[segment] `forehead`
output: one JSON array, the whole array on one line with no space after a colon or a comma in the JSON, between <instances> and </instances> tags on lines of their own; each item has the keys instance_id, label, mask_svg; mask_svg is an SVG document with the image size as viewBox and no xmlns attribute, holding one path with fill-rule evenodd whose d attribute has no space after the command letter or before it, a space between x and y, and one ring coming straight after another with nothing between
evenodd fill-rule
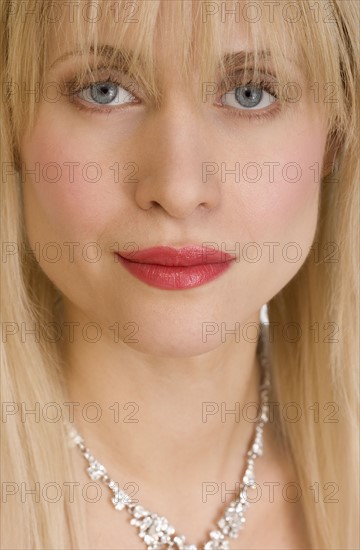
<instances>
[{"instance_id":1,"label":"forehead","mask_svg":"<svg viewBox=\"0 0 360 550\"><path fill-rule=\"evenodd\" d=\"M129 50L140 49L144 43L145 48L151 47L159 62L169 60L174 64L181 57L182 49L187 48L194 60L203 61L206 53L210 56L217 53L251 49L256 41L262 49L270 49L274 33L279 31L277 39L282 41L288 51L292 44L286 37L286 29L274 21L268 26L265 17L257 17L255 12L241 10L241 3L237 0L226 1L176 0L116 1L86 2L82 0L72 3L55 0L57 24L52 26L47 46L50 58L61 55L69 48L86 47L93 43L96 37L100 43L105 43ZM206 44L208 51L204 52L200 46ZM259 7L259 3L251 3L255 6Z\"/></svg>"},{"instance_id":2,"label":"forehead","mask_svg":"<svg viewBox=\"0 0 360 550\"><path fill-rule=\"evenodd\" d=\"M78 0L70 13L61 0L57 0L57 5L61 6L61 21L47 35L44 71L57 69L59 60L74 52L82 54L76 56L76 65L84 71L104 60L107 66L124 68L138 82L144 84L150 96L160 98L162 89L170 87L174 89L182 88L183 92L191 93L205 82L220 82L227 74L237 71L251 70L272 73L281 82L292 80L303 81L302 69L297 61L296 42L288 33L281 20L277 19L267 23L266 17L256 17L256 13L238 11L241 4L237 1L226 2L179 0L112 1L102 0L98 3ZM100 49L101 56L97 58Z\"/></svg>"}]
</instances>

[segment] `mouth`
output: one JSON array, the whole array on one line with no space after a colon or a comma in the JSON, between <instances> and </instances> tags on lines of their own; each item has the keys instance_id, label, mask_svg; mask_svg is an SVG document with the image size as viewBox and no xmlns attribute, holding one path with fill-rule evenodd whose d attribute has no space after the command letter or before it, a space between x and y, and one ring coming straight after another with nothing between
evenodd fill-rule
<instances>
[{"instance_id":1,"label":"mouth","mask_svg":"<svg viewBox=\"0 0 360 550\"><path fill-rule=\"evenodd\" d=\"M228 270L235 259L235 256L225 252L202 246L188 246L178 249L167 246L159 246L128 253L116 253L117 259L125 269L138 279L150 286L168 290L176 290L193 288L209 282Z\"/></svg>"}]
</instances>

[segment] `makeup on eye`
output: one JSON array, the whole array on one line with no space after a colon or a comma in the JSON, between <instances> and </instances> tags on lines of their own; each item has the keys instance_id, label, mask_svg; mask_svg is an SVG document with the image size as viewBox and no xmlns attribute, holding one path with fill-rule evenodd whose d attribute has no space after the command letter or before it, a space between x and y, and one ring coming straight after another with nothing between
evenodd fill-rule
<instances>
[{"instance_id":1,"label":"makeup on eye","mask_svg":"<svg viewBox=\"0 0 360 550\"><path fill-rule=\"evenodd\" d=\"M80 110L106 114L128 107L132 104L142 103L138 96L140 88L135 81L130 79L129 75L119 74L116 70L105 73L93 72L81 78L76 77L63 82L65 93L75 105ZM274 86L275 78L266 76L249 79L245 82L242 74L238 74L222 82L220 87L221 93L215 106L224 107L234 112L234 114L248 118L255 117L259 119L274 114L281 108L278 104L276 109L272 104L278 103L278 96ZM271 106L273 112L267 112Z\"/></svg>"},{"instance_id":2,"label":"makeup on eye","mask_svg":"<svg viewBox=\"0 0 360 550\"><path fill-rule=\"evenodd\" d=\"M136 97L118 83L119 82L107 81L92 84L78 92L78 97L90 103L93 101L102 105L108 105L112 102L112 105L118 105L123 103L131 103L136 102Z\"/></svg>"}]
</instances>

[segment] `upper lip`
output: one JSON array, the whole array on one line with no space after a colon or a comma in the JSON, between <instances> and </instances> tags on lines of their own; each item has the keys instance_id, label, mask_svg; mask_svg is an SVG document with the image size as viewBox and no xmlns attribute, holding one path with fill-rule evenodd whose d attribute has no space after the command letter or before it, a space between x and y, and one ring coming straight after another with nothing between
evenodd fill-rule
<instances>
[{"instance_id":1,"label":"upper lip","mask_svg":"<svg viewBox=\"0 0 360 550\"><path fill-rule=\"evenodd\" d=\"M167 266L190 266L206 264L222 263L235 259L235 256L221 250L217 250L212 247L200 246L186 246L182 248L175 248L168 246L160 246L139 250L128 252L125 251L117 254L126 259L138 263L157 264Z\"/></svg>"}]
</instances>

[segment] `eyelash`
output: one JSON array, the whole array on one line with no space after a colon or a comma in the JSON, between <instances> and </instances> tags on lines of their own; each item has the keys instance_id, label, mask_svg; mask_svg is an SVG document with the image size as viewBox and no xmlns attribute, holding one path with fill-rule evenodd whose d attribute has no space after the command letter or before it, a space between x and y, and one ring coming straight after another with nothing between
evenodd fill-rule
<instances>
[{"instance_id":1,"label":"eyelash","mask_svg":"<svg viewBox=\"0 0 360 550\"><path fill-rule=\"evenodd\" d=\"M78 110L87 112L91 114L92 113L109 114L114 111L114 107L109 108L105 107L88 107L81 103L75 100L77 94L88 88L91 85L97 84L100 82L110 82L122 87L134 96L126 87L116 73L110 73L103 77L98 81L88 78L81 82L76 78L62 83L65 90L63 95L70 97L74 105ZM128 106L124 105L120 107L123 111Z\"/></svg>"},{"instance_id":2,"label":"eyelash","mask_svg":"<svg viewBox=\"0 0 360 550\"><path fill-rule=\"evenodd\" d=\"M100 107L93 106L91 107L86 106L75 99L77 94L88 88L91 84L97 84L100 82L109 82L123 88L136 98L136 95L126 88L117 73L109 73L98 81L89 78L82 82L75 78L69 81L62 82L65 90L64 95L70 97L75 106L78 110L92 114L109 114L117 109L113 107L108 108L104 106ZM276 115L280 111L281 107L279 102L275 101L273 107L260 110L252 109L238 109L224 105L215 105L219 108L225 109L225 111L232 116L239 117L252 121L268 120ZM235 81L231 87L229 86L224 90L221 95L238 87L244 87L250 85L262 88L266 92L278 99L278 96L273 85L269 82L263 79L256 79L236 84ZM138 100L130 103L117 107L122 110L126 110L133 102L138 104Z\"/></svg>"},{"instance_id":3,"label":"eyelash","mask_svg":"<svg viewBox=\"0 0 360 550\"><path fill-rule=\"evenodd\" d=\"M240 109L224 106L218 106L229 112L229 115L244 118L250 121L258 120L256 121L268 120L274 117L281 109L281 104L277 100L272 107L259 110L251 109ZM273 85L269 82L261 78L259 79L249 80L240 84L233 83L233 85L228 87L232 89L239 87L243 87L251 85L258 87L277 98L279 97Z\"/></svg>"}]
</instances>

